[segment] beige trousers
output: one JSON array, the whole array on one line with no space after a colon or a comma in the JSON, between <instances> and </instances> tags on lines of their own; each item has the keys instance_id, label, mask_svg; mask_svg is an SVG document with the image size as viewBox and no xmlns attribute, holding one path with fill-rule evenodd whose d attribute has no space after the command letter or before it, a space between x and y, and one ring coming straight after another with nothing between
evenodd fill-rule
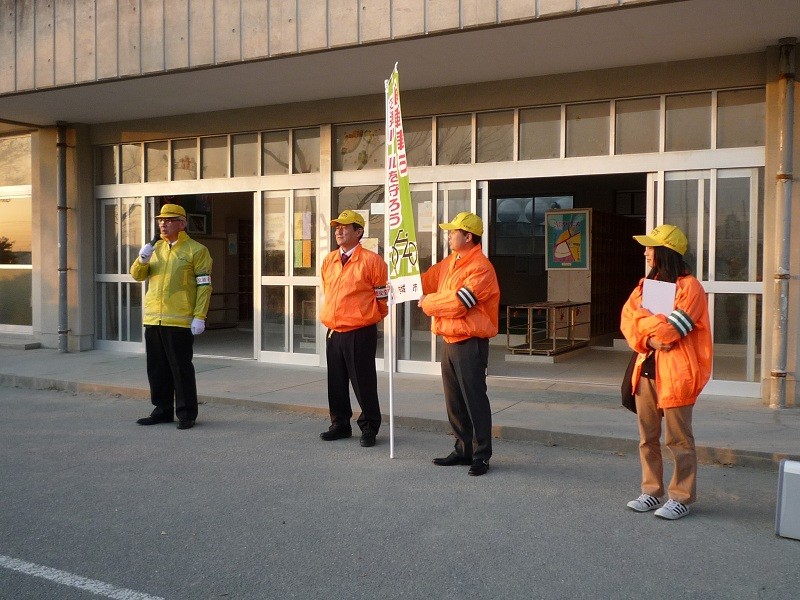
<instances>
[{"instance_id":1,"label":"beige trousers","mask_svg":"<svg viewBox=\"0 0 800 600\"><path fill-rule=\"evenodd\" d=\"M697 460L692 425L692 406L663 409L663 416L665 424L665 443L673 458L674 470L668 489L670 499L686 504L696 501L696 488ZM655 381L647 378L640 378L635 396L640 436L639 452L642 469L642 493L661 498L665 491L663 483L663 465L660 440L662 413L658 408Z\"/></svg>"}]
</instances>

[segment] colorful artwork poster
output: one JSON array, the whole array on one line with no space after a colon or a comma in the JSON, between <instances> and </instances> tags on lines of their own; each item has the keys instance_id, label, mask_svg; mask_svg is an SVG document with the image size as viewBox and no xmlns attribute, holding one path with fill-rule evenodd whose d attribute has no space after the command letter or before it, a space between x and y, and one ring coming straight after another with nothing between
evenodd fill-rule
<instances>
[{"instance_id":1,"label":"colorful artwork poster","mask_svg":"<svg viewBox=\"0 0 800 600\"><path fill-rule=\"evenodd\" d=\"M549 211L545 213L546 270L566 269L583 270L589 269L591 213L590 208L581 210L561 210Z\"/></svg>"}]
</instances>

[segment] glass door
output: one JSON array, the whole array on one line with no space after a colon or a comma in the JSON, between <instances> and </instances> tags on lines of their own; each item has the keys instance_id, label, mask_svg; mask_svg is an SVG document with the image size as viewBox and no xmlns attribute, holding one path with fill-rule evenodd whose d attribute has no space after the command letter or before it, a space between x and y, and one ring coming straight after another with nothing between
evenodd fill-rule
<instances>
[{"instance_id":1,"label":"glass door","mask_svg":"<svg viewBox=\"0 0 800 600\"><path fill-rule=\"evenodd\" d=\"M763 275L763 168L739 168L664 173L656 210L657 222L676 224L687 234L689 245L686 261L707 292L714 344L714 362L712 380L705 390L709 393L759 397L761 393L761 350Z\"/></svg>"},{"instance_id":2,"label":"glass door","mask_svg":"<svg viewBox=\"0 0 800 600\"><path fill-rule=\"evenodd\" d=\"M319 279L317 275L319 230L318 219L318 190L263 191L261 206L261 248L260 252L261 282L260 307L255 309L260 321L260 347L262 360L297 364L320 365L320 356L324 356L318 321Z\"/></svg>"},{"instance_id":3,"label":"glass door","mask_svg":"<svg viewBox=\"0 0 800 600\"><path fill-rule=\"evenodd\" d=\"M416 230L421 272L425 271L433 264L447 257L449 253L447 232L439 228L440 223L449 222L459 212L470 211L481 214L484 209L470 181L449 183L411 185L411 192ZM398 372L435 373L438 369L436 363L441 357L441 339L431 333L431 321L413 301L396 306L396 312Z\"/></svg>"},{"instance_id":4,"label":"glass door","mask_svg":"<svg viewBox=\"0 0 800 600\"><path fill-rule=\"evenodd\" d=\"M146 231L144 203L141 197L99 199L97 204L95 232L97 232L95 285L96 317L96 340L99 348L126 350L142 350L142 301L145 283L133 281L129 273L130 266L136 258L139 249L145 242L145 237L151 235L153 231Z\"/></svg>"}]
</instances>

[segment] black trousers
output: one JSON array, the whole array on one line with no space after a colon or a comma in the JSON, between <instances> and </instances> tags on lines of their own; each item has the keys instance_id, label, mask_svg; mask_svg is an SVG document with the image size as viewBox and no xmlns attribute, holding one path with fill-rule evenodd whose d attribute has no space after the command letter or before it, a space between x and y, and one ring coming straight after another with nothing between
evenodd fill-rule
<instances>
[{"instance_id":1,"label":"black trousers","mask_svg":"<svg viewBox=\"0 0 800 600\"><path fill-rule=\"evenodd\" d=\"M492 454L492 418L486 383L486 370L488 365L489 339L471 338L463 342L443 344L441 364L441 371L448 418L456 438L455 451L459 454L468 458L488 460Z\"/></svg>"},{"instance_id":2,"label":"black trousers","mask_svg":"<svg viewBox=\"0 0 800 600\"><path fill-rule=\"evenodd\" d=\"M156 407L152 414L173 415L173 402L175 415L180 420L196 420L198 411L195 371L192 363L193 353L193 336L189 328L150 325L145 327L145 339L147 359L147 371L150 388L152 404Z\"/></svg>"},{"instance_id":3,"label":"black trousers","mask_svg":"<svg viewBox=\"0 0 800 600\"><path fill-rule=\"evenodd\" d=\"M350 402L349 387L351 383L361 410L357 423L363 432L367 427L377 434L381 423L381 416L377 388L377 377L375 365L375 359L377 344L377 325L372 325L346 332L329 331L326 340L326 350L328 381L328 397L331 421L334 426L350 427L350 420L353 415Z\"/></svg>"}]
</instances>

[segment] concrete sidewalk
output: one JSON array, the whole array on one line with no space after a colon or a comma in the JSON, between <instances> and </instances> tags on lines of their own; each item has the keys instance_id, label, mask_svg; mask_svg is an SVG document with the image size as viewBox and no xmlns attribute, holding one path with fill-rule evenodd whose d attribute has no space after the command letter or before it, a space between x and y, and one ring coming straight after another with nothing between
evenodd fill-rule
<instances>
[{"instance_id":1,"label":"concrete sidewalk","mask_svg":"<svg viewBox=\"0 0 800 600\"><path fill-rule=\"evenodd\" d=\"M489 378L495 437L578 448L628 453L637 453L638 435L635 416L620 406L618 390L603 386ZM800 409L772 410L755 399L701 396L694 413L694 428L700 462L776 469L781 458L800 459ZM57 350L0 347L0 385L117 395L149 400L144 355L104 351L60 354ZM321 432L327 425L326 372L324 368L285 366L247 361L195 357L200 402L254 406L319 415ZM394 376L394 410L396 426L449 432L439 376L398 374ZM384 415L389 413L388 374L380 373L379 390ZM388 448L388 416L377 440ZM396 431L396 452L402 452L402 431ZM451 441L442 439L442 453L449 451ZM149 413L149 404L142 407L142 417ZM318 431L309 431L310 439L316 438ZM204 419L201 406L199 420ZM354 410L359 409L353 397Z\"/></svg>"}]
</instances>

